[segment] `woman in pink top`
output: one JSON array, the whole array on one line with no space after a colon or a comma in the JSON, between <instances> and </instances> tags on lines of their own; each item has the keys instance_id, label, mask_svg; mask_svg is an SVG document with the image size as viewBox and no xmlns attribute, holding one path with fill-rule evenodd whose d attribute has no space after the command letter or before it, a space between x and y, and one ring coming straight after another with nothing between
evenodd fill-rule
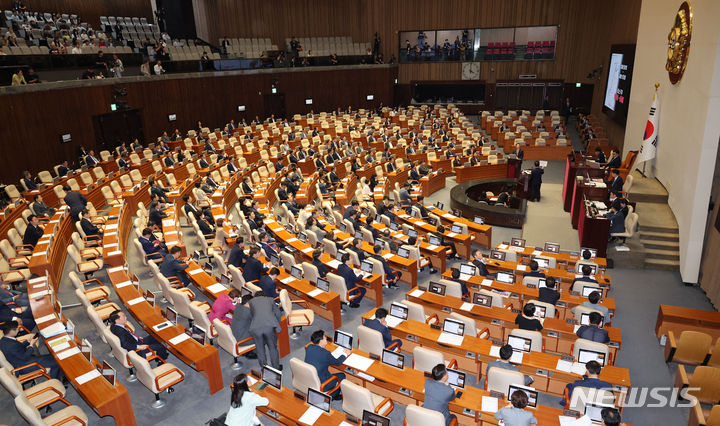
<instances>
[{"instance_id":1,"label":"woman in pink top","mask_svg":"<svg viewBox=\"0 0 720 426\"><path fill-rule=\"evenodd\" d=\"M232 321L232 316L236 304L241 300L241 292L234 288L227 293L221 293L213 304L208 315L211 323L216 318L229 325Z\"/></svg>"}]
</instances>

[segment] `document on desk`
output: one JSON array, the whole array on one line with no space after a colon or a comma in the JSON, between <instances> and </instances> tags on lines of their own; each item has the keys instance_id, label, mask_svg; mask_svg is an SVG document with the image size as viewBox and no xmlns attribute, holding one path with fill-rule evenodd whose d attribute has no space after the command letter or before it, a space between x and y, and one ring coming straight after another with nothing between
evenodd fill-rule
<instances>
[{"instance_id":1,"label":"document on desk","mask_svg":"<svg viewBox=\"0 0 720 426\"><path fill-rule=\"evenodd\" d=\"M375 362L371 359L357 354L352 354L344 361L343 365L344 364L350 367L358 370L365 371Z\"/></svg>"},{"instance_id":2,"label":"document on desk","mask_svg":"<svg viewBox=\"0 0 720 426\"><path fill-rule=\"evenodd\" d=\"M343 355L344 355L345 348L340 346L339 346L334 350L331 352L332 356L337 359Z\"/></svg>"},{"instance_id":3,"label":"document on desk","mask_svg":"<svg viewBox=\"0 0 720 426\"><path fill-rule=\"evenodd\" d=\"M96 369L92 369L92 370L75 378L75 381L80 385L81 385L91 380L101 376L100 372Z\"/></svg>"},{"instance_id":4,"label":"document on desk","mask_svg":"<svg viewBox=\"0 0 720 426\"><path fill-rule=\"evenodd\" d=\"M464 336L458 335L452 333L442 332L437 340L438 343L452 345L457 346L461 346L464 340Z\"/></svg>"},{"instance_id":5,"label":"document on desk","mask_svg":"<svg viewBox=\"0 0 720 426\"><path fill-rule=\"evenodd\" d=\"M318 288L314 289L308 293L306 294L311 297L315 297L325 292L322 291L324 290L316 289Z\"/></svg>"},{"instance_id":6,"label":"document on desk","mask_svg":"<svg viewBox=\"0 0 720 426\"><path fill-rule=\"evenodd\" d=\"M305 412L298 420L299 423L310 425L314 425L315 423L320 417L324 412L324 411L316 407L310 406Z\"/></svg>"},{"instance_id":7,"label":"document on desk","mask_svg":"<svg viewBox=\"0 0 720 426\"><path fill-rule=\"evenodd\" d=\"M362 372L358 372L357 375L357 376L362 378L372 383L375 379L376 378L368 374Z\"/></svg>"},{"instance_id":8,"label":"document on desk","mask_svg":"<svg viewBox=\"0 0 720 426\"><path fill-rule=\"evenodd\" d=\"M285 241L288 243L291 243L299 240L295 237L292 237Z\"/></svg>"},{"instance_id":9,"label":"document on desk","mask_svg":"<svg viewBox=\"0 0 720 426\"><path fill-rule=\"evenodd\" d=\"M506 244L501 244L496 247L500 250L506 250L508 249L508 245Z\"/></svg>"},{"instance_id":10,"label":"document on desk","mask_svg":"<svg viewBox=\"0 0 720 426\"><path fill-rule=\"evenodd\" d=\"M130 300L125 303L130 306L143 302L144 300L145 302L145 298L141 296Z\"/></svg>"},{"instance_id":11,"label":"document on desk","mask_svg":"<svg viewBox=\"0 0 720 426\"><path fill-rule=\"evenodd\" d=\"M108 268L107 271L108 273L112 273L121 271L122 269L123 271L123 266L116 266L118 267Z\"/></svg>"},{"instance_id":12,"label":"document on desk","mask_svg":"<svg viewBox=\"0 0 720 426\"><path fill-rule=\"evenodd\" d=\"M200 273L204 271L203 270L202 268L198 268L188 272L189 275L195 275Z\"/></svg>"},{"instance_id":13,"label":"document on desk","mask_svg":"<svg viewBox=\"0 0 720 426\"><path fill-rule=\"evenodd\" d=\"M394 328L401 324L404 320L400 318L390 315L389 315L385 317L386 319L387 326L391 328Z\"/></svg>"},{"instance_id":14,"label":"document on desk","mask_svg":"<svg viewBox=\"0 0 720 426\"><path fill-rule=\"evenodd\" d=\"M523 359L524 353L523 351L513 351L513 353L510 359L508 360L512 363L517 364L521 364Z\"/></svg>"},{"instance_id":15,"label":"document on desk","mask_svg":"<svg viewBox=\"0 0 720 426\"><path fill-rule=\"evenodd\" d=\"M471 303L465 302L461 305L460 309L466 311L471 311L474 305Z\"/></svg>"},{"instance_id":16,"label":"document on desk","mask_svg":"<svg viewBox=\"0 0 720 426\"><path fill-rule=\"evenodd\" d=\"M423 226L427 224L427 223L421 220L419 220L415 222L415 225Z\"/></svg>"},{"instance_id":17,"label":"document on desk","mask_svg":"<svg viewBox=\"0 0 720 426\"><path fill-rule=\"evenodd\" d=\"M557 362L556 369L560 371L567 372L572 372L572 362L560 359Z\"/></svg>"},{"instance_id":18,"label":"document on desk","mask_svg":"<svg viewBox=\"0 0 720 426\"><path fill-rule=\"evenodd\" d=\"M419 289L414 289L410 294L411 297L415 297L417 298L421 297L424 293L424 291Z\"/></svg>"},{"instance_id":19,"label":"document on desk","mask_svg":"<svg viewBox=\"0 0 720 426\"><path fill-rule=\"evenodd\" d=\"M433 251L437 249L439 247L436 245L431 244L427 246L426 249L429 250Z\"/></svg>"},{"instance_id":20,"label":"document on desk","mask_svg":"<svg viewBox=\"0 0 720 426\"><path fill-rule=\"evenodd\" d=\"M47 343L54 352L59 352L70 347L70 338L66 335L62 336L52 340L48 340Z\"/></svg>"},{"instance_id":21,"label":"document on desk","mask_svg":"<svg viewBox=\"0 0 720 426\"><path fill-rule=\"evenodd\" d=\"M295 280L296 279L292 276L288 276L280 280L281 283L286 284L287 284Z\"/></svg>"},{"instance_id":22,"label":"document on desk","mask_svg":"<svg viewBox=\"0 0 720 426\"><path fill-rule=\"evenodd\" d=\"M307 254L313 252L314 250L314 248L312 247L308 247L306 248L305 248L301 250L302 252Z\"/></svg>"},{"instance_id":23,"label":"document on desk","mask_svg":"<svg viewBox=\"0 0 720 426\"><path fill-rule=\"evenodd\" d=\"M512 251L516 252L520 252L524 251L524 247L511 246L510 248L509 246L509 250Z\"/></svg>"},{"instance_id":24,"label":"document on desk","mask_svg":"<svg viewBox=\"0 0 720 426\"><path fill-rule=\"evenodd\" d=\"M172 226L174 225L174 221L171 219L166 219L162 221L162 225L165 226Z\"/></svg>"},{"instance_id":25,"label":"document on desk","mask_svg":"<svg viewBox=\"0 0 720 426\"><path fill-rule=\"evenodd\" d=\"M78 347L73 347L71 348L57 353L56 356L61 360L65 359L69 357L80 353L80 351Z\"/></svg>"},{"instance_id":26,"label":"document on desk","mask_svg":"<svg viewBox=\"0 0 720 426\"><path fill-rule=\"evenodd\" d=\"M483 281L481 283L482 286L485 286L492 287L493 281L494 280L488 279L483 279Z\"/></svg>"},{"instance_id":27,"label":"document on desk","mask_svg":"<svg viewBox=\"0 0 720 426\"><path fill-rule=\"evenodd\" d=\"M482 396L482 400L481 411L485 412L494 413L498 411L498 404L499 400L497 398L489 396Z\"/></svg>"},{"instance_id":28,"label":"document on desk","mask_svg":"<svg viewBox=\"0 0 720 426\"><path fill-rule=\"evenodd\" d=\"M48 321L57 319L57 316L54 314L50 314L42 317L38 318L35 320L36 324L40 324Z\"/></svg>"},{"instance_id":29,"label":"document on desk","mask_svg":"<svg viewBox=\"0 0 720 426\"><path fill-rule=\"evenodd\" d=\"M105 230L109 230L116 229L118 228L118 224L116 223L112 224L110 224L105 227Z\"/></svg>"},{"instance_id":30,"label":"document on desk","mask_svg":"<svg viewBox=\"0 0 720 426\"><path fill-rule=\"evenodd\" d=\"M177 345L182 342L189 339L191 337L184 333L181 334L168 340L170 344L175 345Z\"/></svg>"},{"instance_id":31,"label":"document on desk","mask_svg":"<svg viewBox=\"0 0 720 426\"><path fill-rule=\"evenodd\" d=\"M207 287L207 290L214 294L220 293L227 290L227 289L223 284L219 283L214 284Z\"/></svg>"},{"instance_id":32,"label":"document on desk","mask_svg":"<svg viewBox=\"0 0 720 426\"><path fill-rule=\"evenodd\" d=\"M387 260L393 257L393 253L389 252L391 253L387 253L381 256L386 260Z\"/></svg>"},{"instance_id":33,"label":"document on desk","mask_svg":"<svg viewBox=\"0 0 720 426\"><path fill-rule=\"evenodd\" d=\"M443 214L442 217L443 217L450 220L454 220L455 218L455 216L449 213L445 213L447 214Z\"/></svg>"},{"instance_id":34,"label":"document on desk","mask_svg":"<svg viewBox=\"0 0 720 426\"><path fill-rule=\"evenodd\" d=\"M446 234L447 236L453 238L451 237L455 237L459 234L452 232L450 232Z\"/></svg>"},{"instance_id":35,"label":"document on desk","mask_svg":"<svg viewBox=\"0 0 720 426\"><path fill-rule=\"evenodd\" d=\"M492 345L489 352L489 355L493 357L499 358L500 356L500 347L498 346Z\"/></svg>"},{"instance_id":36,"label":"document on desk","mask_svg":"<svg viewBox=\"0 0 720 426\"><path fill-rule=\"evenodd\" d=\"M532 253L532 256L538 256L542 255L542 251L536 250L535 249Z\"/></svg>"},{"instance_id":37,"label":"document on desk","mask_svg":"<svg viewBox=\"0 0 720 426\"><path fill-rule=\"evenodd\" d=\"M592 426L593 423L589 416L583 415L582 417L578 418L567 416L558 416L558 421L559 419L560 426Z\"/></svg>"},{"instance_id":38,"label":"document on desk","mask_svg":"<svg viewBox=\"0 0 720 426\"><path fill-rule=\"evenodd\" d=\"M579 375L584 375L587 371L586 365L582 363L577 362L573 362L572 365L572 372Z\"/></svg>"},{"instance_id":39,"label":"document on desk","mask_svg":"<svg viewBox=\"0 0 720 426\"><path fill-rule=\"evenodd\" d=\"M333 259L329 261L328 260L327 265L334 269L336 269L339 267L340 263L337 259Z\"/></svg>"},{"instance_id":40,"label":"document on desk","mask_svg":"<svg viewBox=\"0 0 720 426\"><path fill-rule=\"evenodd\" d=\"M66 332L65 326L60 322L56 322L47 327L39 330L42 336L46 339L58 335L58 334Z\"/></svg>"},{"instance_id":41,"label":"document on desk","mask_svg":"<svg viewBox=\"0 0 720 426\"><path fill-rule=\"evenodd\" d=\"M516 268L517 271L527 271L527 266L525 265L517 265Z\"/></svg>"}]
</instances>

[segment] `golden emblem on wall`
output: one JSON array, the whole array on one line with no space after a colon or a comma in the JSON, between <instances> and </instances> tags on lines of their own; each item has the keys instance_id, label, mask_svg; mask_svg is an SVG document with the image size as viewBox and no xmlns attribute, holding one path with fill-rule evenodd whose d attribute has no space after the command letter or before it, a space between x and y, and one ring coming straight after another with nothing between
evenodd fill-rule
<instances>
[{"instance_id":1,"label":"golden emblem on wall","mask_svg":"<svg viewBox=\"0 0 720 426\"><path fill-rule=\"evenodd\" d=\"M680 6L674 20L673 25L668 35L668 57L665 68L668 72L669 78L672 84L676 84L681 80L686 67L689 54L692 31L692 10L689 2L683 2Z\"/></svg>"}]
</instances>

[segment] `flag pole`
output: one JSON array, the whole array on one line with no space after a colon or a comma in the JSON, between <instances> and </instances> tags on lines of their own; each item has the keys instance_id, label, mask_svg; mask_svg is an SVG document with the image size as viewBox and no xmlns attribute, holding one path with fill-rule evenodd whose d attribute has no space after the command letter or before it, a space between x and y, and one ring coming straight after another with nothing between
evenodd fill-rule
<instances>
[{"instance_id":1,"label":"flag pole","mask_svg":"<svg viewBox=\"0 0 720 426\"><path fill-rule=\"evenodd\" d=\"M647 177L645 171L645 169L647 161L643 161L643 167L641 172L637 167L636 169L641 175L644 179L645 178ZM655 91L653 95L653 102L655 100L659 86L660 86L659 82L656 82L654 86L655 87Z\"/></svg>"}]
</instances>

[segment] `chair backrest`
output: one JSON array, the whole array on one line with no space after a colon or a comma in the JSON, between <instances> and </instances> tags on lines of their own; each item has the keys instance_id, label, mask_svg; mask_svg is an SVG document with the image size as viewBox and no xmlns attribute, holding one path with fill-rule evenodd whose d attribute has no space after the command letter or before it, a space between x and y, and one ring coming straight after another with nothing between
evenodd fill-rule
<instances>
[{"instance_id":1,"label":"chair backrest","mask_svg":"<svg viewBox=\"0 0 720 426\"><path fill-rule=\"evenodd\" d=\"M554 318L556 314L556 309L555 305L537 300L531 300L527 303L532 303L537 306L540 306L545 308L545 317L548 318Z\"/></svg>"},{"instance_id":2,"label":"chair backrest","mask_svg":"<svg viewBox=\"0 0 720 426\"><path fill-rule=\"evenodd\" d=\"M0 368L0 382L5 388L14 398L23 393L23 388L21 383L10 371L5 368Z\"/></svg>"},{"instance_id":3,"label":"chair backrest","mask_svg":"<svg viewBox=\"0 0 720 426\"><path fill-rule=\"evenodd\" d=\"M543 259L547 261L548 263L548 268L556 268L557 266L556 258L555 257L547 256L536 256L536 258Z\"/></svg>"},{"instance_id":4,"label":"chair backrest","mask_svg":"<svg viewBox=\"0 0 720 426\"><path fill-rule=\"evenodd\" d=\"M130 360L128 356L128 351L122 347L119 338L114 334L110 331L109 327L104 329L103 334L107 342L111 348L112 353L115 359L119 361L125 368L132 368L133 364ZM88 311L91 309L93 308L89 308Z\"/></svg>"},{"instance_id":5,"label":"chair backrest","mask_svg":"<svg viewBox=\"0 0 720 426\"><path fill-rule=\"evenodd\" d=\"M716 342L713 348L712 349L712 354L707 363L707 365L716 367L720 367L720 337L719 337Z\"/></svg>"},{"instance_id":6,"label":"chair backrest","mask_svg":"<svg viewBox=\"0 0 720 426\"><path fill-rule=\"evenodd\" d=\"M453 311L448 318L463 322L465 324L464 331L464 335L473 337L477 337L478 333L477 324L474 319L468 317L457 313Z\"/></svg>"},{"instance_id":7,"label":"chair backrest","mask_svg":"<svg viewBox=\"0 0 720 426\"><path fill-rule=\"evenodd\" d=\"M579 323L580 323L582 316L582 314L588 314L594 312L596 312L600 314L604 317L603 312L585 306L579 305L574 308L574 319ZM607 320L606 317L605 320Z\"/></svg>"},{"instance_id":8,"label":"chair backrest","mask_svg":"<svg viewBox=\"0 0 720 426\"><path fill-rule=\"evenodd\" d=\"M633 176L629 174L629 175L626 176L626 179L623 185L623 191L625 192L629 192L633 184L634 178Z\"/></svg>"},{"instance_id":9,"label":"chair backrest","mask_svg":"<svg viewBox=\"0 0 720 426\"><path fill-rule=\"evenodd\" d=\"M439 364L444 364L444 358L443 353L423 347L417 346L413 350L413 368L420 371L427 372L431 372L434 367Z\"/></svg>"},{"instance_id":10,"label":"chair backrest","mask_svg":"<svg viewBox=\"0 0 720 426\"><path fill-rule=\"evenodd\" d=\"M205 310L191 303L189 305L189 309L192 315L192 318L195 323L196 324L202 327L209 333L208 338L211 334L211 323L207 314Z\"/></svg>"},{"instance_id":11,"label":"chair backrest","mask_svg":"<svg viewBox=\"0 0 720 426\"><path fill-rule=\"evenodd\" d=\"M296 263L296 262L293 256L289 253L285 251L280 251L280 257L282 264L283 268L284 268L288 271L290 271L292 266Z\"/></svg>"},{"instance_id":12,"label":"chair backrest","mask_svg":"<svg viewBox=\"0 0 720 426\"><path fill-rule=\"evenodd\" d=\"M477 292L483 295L488 296L492 298L492 304L490 304L494 307L503 307L503 296L499 294L486 289L481 289Z\"/></svg>"},{"instance_id":13,"label":"chair backrest","mask_svg":"<svg viewBox=\"0 0 720 426\"><path fill-rule=\"evenodd\" d=\"M408 320L411 320L419 322L424 323L426 322L426 318L424 309L423 305L413 302L405 300L403 304L408 307Z\"/></svg>"},{"instance_id":14,"label":"chair backrest","mask_svg":"<svg viewBox=\"0 0 720 426\"><path fill-rule=\"evenodd\" d=\"M245 281L241 271L233 265L228 265L228 271L230 274L232 280L231 285L240 291L245 283Z\"/></svg>"},{"instance_id":15,"label":"chair backrest","mask_svg":"<svg viewBox=\"0 0 720 426\"><path fill-rule=\"evenodd\" d=\"M586 339L579 338L574 341L573 347L573 357L577 360L579 356L579 352L581 349L595 351L593 352L604 353L605 355L606 365L609 364L609 347L605 344L591 341Z\"/></svg>"},{"instance_id":16,"label":"chair backrest","mask_svg":"<svg viewBox=\"0 0 720 426\"><path fill-rule=\"evenodd\" d=\"M29 425L34 426L45 426L46 424L42 419L41 415L37 408L32 404L24 392L14 398L16 408L19 414L27 421Z\"/></svg>"},{"instance_id":17,"label":"chair backrest","mask_svg":"<svg viewBox=\"0 0 720 426\"><path fill-rule=\"evenodd\" d=\"M234 335L230 326L224 323L219 319L213 319L213 326L216 331L217 335L217 339L218 345L222 348L227 352L233 356L237 356L236 348L237 346L237 341Z\"/></svg>"},{"instance_id":18,"label":"chair backrest","mask_svg":"<svg viewBox=\"0 0 720 426\"><path fill-rule=\"evenodd\" d=\"M534 331L519 329L513 329L509 334L509 336L515 336L524 338L531 339L531 351L539 352L543 352L543 338L542 333L538 331Z\"/></svg>"},{"instance_id":19,"label":"chair backrest","mask_svg":"<svg viewBox=\"0 0 720 426\"><path fill-rule=\"evenodd\" d=\"M361 325L357 327L358 345L358 349L373 355L382 356L382 352L385 347L382 334L378 331Z\"/></svg>"},{"instance_id":20,"label":"chair backrest","mask_svg":"<svg viewBox=\"0 0 720 426\"><path fill-rule=\"evenodd\" d=\"M103 179L107 176L102 168L103 167L96 166L98 167L93 168L92 171L96 178L97 179Z\"/></svg>"},{"instance_id":21,"label":"chair backrest","mask_svg":"<svg viewBox=\"0 0 720 426\"><path fill-rule=\"evenodd\" d=\"M517 385L524 385L524 374L520 372L509 370L502 368L488 368L486 374L486 390L498 392L507 395L510 385L514 384Z\"/></svg>"},{"instance_id":22,"label":"chair backrest","mask_svg":"<svg viewBox=\"0 0 720 426\"><path fill-rule=\"evenodd\" d=\"M308 388L312 388L316 390L320 389L321 384L315 367L297 358L290 358L290 366L292 374L292 384L294 389L299 392L306 394L308 393Z\"/></svg>"},{"instance_id":23,"label":"chair backrest","mask_svg":"<svg viewBox=\"0 0 720 426\"><path fill-rule=\"evenodd\" d=\"M130 361L135 368L137 377L141 383L154 393L159 393L159 389L156 385L155 379L156 375L146 359L138 354L134 350L127 353Z\"/></svg>"},{"instance_id":24,"label":"chair backrest","mask_svg":"<svg viewBox=\"0 0 720 426\"><path fill-rule=\"evenodd\" d=\"M582 386L576 386L573 390L572 395L570 395L569 408L570 409L584 414L586 403L593 403L609 405L614 405L615 399L614 394L610 391L602 389L584 387Z\"/></svg>"},{"instance_id":25,"label":"chair backrest","mask_svg":"<svg viewBox=\"0 0 720 426\"><path fill-rule=\"evenodd\" d=\"M688 393L697 398L701 402L709 404L716 404L720 399L720 369L714 367L704 366L697 366L690 378L689 388L700 388L697 390L688 391Z\"/></svg>"},{"instance_id":26,"label":"chair backrest","mask_svg":"<svg viewBox=\"0 0 720 426\"><path fill-rule=\"evenodd\" d=\"M443 279L439 279L439 283L446 286L446 296L458 298L462 298L462 288L460 283Z\"/></svg>"},{"instance_id":27,"label":"chair backrest","mask_svg":"<svg viewBox=\"0 0 720 426\"><path fill-rule=\"evenodd\" d=\"M712 343L712 337L705 333L687 330L686 331L682 331L677 342L677 349L674 355L675 359L685 362L691 362L699 364L703 362L706 356L710 351Z\"/></svg>"},{"instance_id":28,"label":"chair backrest","mask_svg":"<svg viewBox=\"0 0 720 426\"><path fill-rule=\"evenodd\" d=\"M345 412L351 416L360 419L362 418L364 409L373 413L375 409L371 392L367 389L348 380L343 380L341 383L341 390L343 398L342 407Z\"/></svg>"},{"instance_id":29,"label":"chair backrest","mask_svg":"<svg viewBox=\"0 0 720 426\"><path fill-rule=\"evenodd\" d=\"M169 288L170 293L173 305L176 309L178 314L186 318L192 318L192 313L190 310L190 302L189 298L186 293L173 288Z\"/></svg>"},{"instance_id":30,"label":"chair backrest","mask_svg":"<svg viewBox=\"0 0 720 426\"><path fill-rule=\"evenodd\" d=\"M405 414L405 425L412 425L435 426L445 426L446 422L443 414L438 411L428 409L415 405L408 405Z\"/></svg>"},{"instance_id":31,"label":"chair backrest","mask_svg":"<svg viewBox=\"0 0 720 426\"><path fill-rule=\"evenodd\" d=\"M318 270L316 266L312 264L304 261L301 265L303 270L303 275L305 279L311 282L316 283L319 276Z\"/></svg>"}]
</instances>

